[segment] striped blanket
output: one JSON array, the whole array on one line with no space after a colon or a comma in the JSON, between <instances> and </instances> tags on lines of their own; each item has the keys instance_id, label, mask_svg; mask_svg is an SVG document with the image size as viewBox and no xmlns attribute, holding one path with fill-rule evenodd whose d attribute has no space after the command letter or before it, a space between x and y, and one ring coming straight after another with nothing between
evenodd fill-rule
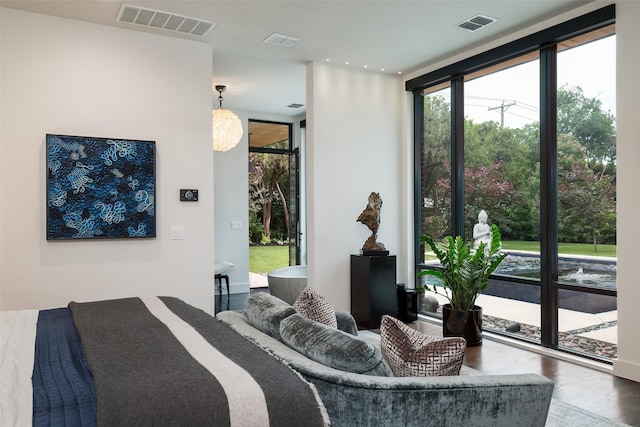
<instances>
[{"instance_id":1,"label":"striped blanket","mask_svg":"<svg viewBox=\"0 0 640 427\"><path fill-rule=\"evenodd\" d=\"M329 424L324 408L312 386L291 369L211 316L175 298L152 297L68 304L95 386L97 402L96 420L98 425L111 426L179 425L184 426L320 426Z\"/></svg>"}]
</instances>

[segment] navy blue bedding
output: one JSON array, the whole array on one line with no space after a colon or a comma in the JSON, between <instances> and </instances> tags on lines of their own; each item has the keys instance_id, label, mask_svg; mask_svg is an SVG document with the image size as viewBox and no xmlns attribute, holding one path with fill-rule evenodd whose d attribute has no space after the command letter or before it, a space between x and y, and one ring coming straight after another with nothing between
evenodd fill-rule
<instances>
[{"instance_id":1,"label":"navy blue bedding","mask_svg":"<svg viewBox=\"0 0 640 427\"><path fill-rule=\"evenodd\" d=\"M32 379L33 393L33 426L95 426L97 405L95 384L87 364L78 333L74 325L70 310L65 308L40 311L38 321L35 346L35 359Z\"/></svg>"}]
</instances>

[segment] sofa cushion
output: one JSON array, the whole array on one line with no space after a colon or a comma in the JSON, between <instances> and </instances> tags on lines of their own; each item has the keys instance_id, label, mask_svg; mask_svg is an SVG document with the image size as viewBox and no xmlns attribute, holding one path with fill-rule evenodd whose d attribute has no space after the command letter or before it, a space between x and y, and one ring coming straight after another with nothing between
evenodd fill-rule
<instances>
[{"instance_id":1,"label":"sofa cushion","mask_svg":"<svg viewBox=\"0 0 640 427\"><path fill-rule=\"evenodd\" d=\"M280 322L280 334L284 343L295 350L313 360L322 364L339 370L370 375L387 376L391 374L383 359L379 349L350 334L309 319L299 314L293 314Z\"/></svg>"},{"instance_id":2,"label":"sofa cushion","mask_svg":"<svg viewBox=\"0 0 640 427\"><path fill-rule=\"evenodd\" d=\"M337 323L335 311L333 306L328 300L311 288L306 287L292 306L303 316L307 318L334 328L337 328Z\"/></svg>"},{"instance_id":3,"label":"sofa cushion","mask_svg":"<svg viewBox=\"0 0 640 427\"><path fill-rule=\"evenodd\" d=\"M247 298L247 317L250 324L257 329L281 341L280 332L280 322L285 318L297 312L292 306L278 298L267 293L259 292Z\"/></svg>"},{"instance_id":4,"label":"sofa cushion","mask_svg":"<svg viewBox=\"0 0 640 427\"><path fill-rule=\"evenodd\" d=\"M444 376L459 375L466 347L466 341L462 338L443 338L428 336L406 325L402 322L388 315L383 315L381 322L381 353L395 376Z\"/></svg>"},{"instance_id":5,"label":"sofa cushion","mask_svg":"<svg viewBox=\"0 0 640 427\"><path fill-rule=\"evenodd\" d=\"M353 316L349 313L336 311L335 316L336 314L337 327L338 329L348 333L357 337L358 333L358 328L355 320Z\"/></svg>"}]
</instances>

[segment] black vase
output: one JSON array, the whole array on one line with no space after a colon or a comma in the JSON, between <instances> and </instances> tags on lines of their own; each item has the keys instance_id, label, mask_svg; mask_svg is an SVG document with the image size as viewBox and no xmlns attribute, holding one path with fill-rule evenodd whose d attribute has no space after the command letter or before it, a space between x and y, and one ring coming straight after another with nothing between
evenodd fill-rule
<instances>
[{"instance_id":1,"label":"black vase","mask_svg":"<svg viewBox=\"0 0 640 427\"><path fill-rule=\"evenodd\" d=\"M458 310L451 308L451 304L446 304L442 306L443 324L443 337L463 337L467 342L467 347L482 345L482 308L478 306L474 306L472 310Z\"/></svg>"}]
</instances>

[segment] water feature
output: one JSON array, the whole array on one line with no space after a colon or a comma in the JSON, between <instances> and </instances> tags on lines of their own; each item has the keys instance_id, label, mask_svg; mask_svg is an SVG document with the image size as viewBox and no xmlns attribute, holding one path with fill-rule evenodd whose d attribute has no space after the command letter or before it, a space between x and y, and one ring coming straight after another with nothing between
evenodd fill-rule
<instances>
[{"instance_id":1,"label":"water feature","mask_svg":"<svg viewBox=\"0 0 640 427\"><path fill-rule=\"evenodd\" d=\"M616 275L617 265L615 259L592 258L568 256L563 256L558 258L558 278L560 283L573 284L597 289L616 290ZM616 297L561 289L558 292L558 304L559 308L594 314L616 310L617 306ZM540 289L536 286L511 282L499 279L490 280L488 288L484 292L485 294L540 304ZM538 254L511 253L502 263L496 273L506 275L536 278L540 278L540 258Z\"/></svg>"},{"instance_id":2,"label":"water feature","mask_svg":"<svg viewBox=\"0 0 640 427\"><path fill-rule=\"evenodd\" d=\"M561 256L558 261L559 282L575 284L602 289L613 290L617 289L616 283L617 265L615 259L592 258L584 258ZM515 253L510 253L500 266L495 273L500 274L538 278L540 277L540 258L538 254Z\"/></svg>"},{"instance_id":3,"label":"water feature","mask_svg":"<svg viewBox=\"0 0 640 427\"><path fill-rule=\"evenodd\" d=\"M617 265L615 259L592 258L563 256L558 261L560 283L574 284L586 287L610 290L617 290L616 277ZM617 306L616 297L561 289L558 293L558 304L560 308L589 313L598 313L616 310ZM539 304L540 300L540 287L535 285L519 283L497 278L490 280L488 288L482 293L489 295ZM540 254L524 253L510 253L494 274L540 279ZM426 275L427 283L439 285L439 281Z\"/></svg>"}]
</instances>

